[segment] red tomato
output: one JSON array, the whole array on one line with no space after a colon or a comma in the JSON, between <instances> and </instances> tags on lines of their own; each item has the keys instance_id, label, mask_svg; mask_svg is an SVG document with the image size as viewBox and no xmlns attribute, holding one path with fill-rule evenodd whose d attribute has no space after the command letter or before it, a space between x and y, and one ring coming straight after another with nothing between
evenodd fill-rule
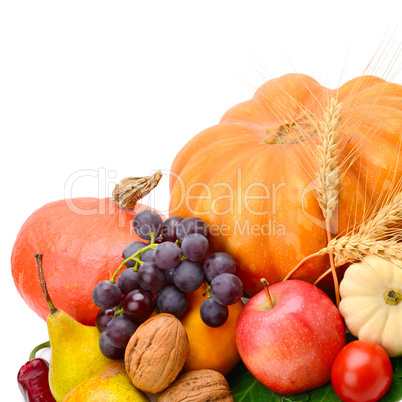
<instances>
[{"instance_id":1,"label":"red tomato","mask_svg":"<svg viewBox=\"0 0 402 402\"><path fill-rule=\"evenodd\" d=\"M379 400L387 391L391 384L393 372L391 362L389 357L383 348L375 343L363 341L353 341L345 346L337 356L332 367L331 375L331 379L333 387L338 396L345 402L374 402Z\"/></svg>"}]
</instances>

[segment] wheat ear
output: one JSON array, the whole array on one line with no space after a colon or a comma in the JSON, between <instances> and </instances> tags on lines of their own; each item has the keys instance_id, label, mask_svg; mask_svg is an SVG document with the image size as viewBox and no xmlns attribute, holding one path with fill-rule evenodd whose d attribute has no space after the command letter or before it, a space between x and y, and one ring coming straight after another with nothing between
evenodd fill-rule
<instances>
[{"instance_id":1,"label":"wheat ear","mask_svg":"<svg viewBox=\"0 0 402 402\"><path fill-rule=\"evenodd\" d=\"M369 255L377 255L387 260L397 259L402 260L402 243L394 239L379 240L371 238L369 236L361 237L358 233L350 236L345 236L338 239L334 239L326 248L320 250L319 254L332 253L335 257L336 266L339 266L349 262L359 261Z\"/></svg>"},{"instance_id":2,"label":"wheat ear","mask_svg":"<svg viewBox=\"0 0 402 402\"><path fill-rule=\"evenodd\" d=\"M365 257L371 255L376 255L388 261L393 262L396 260L402 261L402 243L399 241L394 239L380 240L373 239L369 237L363 238L357 234L350 236L346 236L336 239L325 248L321 250L316 254L321 255L331 252L335 258L335 264L337 267L346 263L360 261ZM329 269L314 282L315 285L322 279L332 271Z\"/></svg>"},{"instance_id":3,"label":"wheat ear","mask_svg":"<svg viewBox=\"0 0 402 402\"><path fill-rule=\"evenodd\" d=\"M381 209L377 211L373 217L362 224L359 229L360 236L368 236L372 238L380 238L388 234L391 228L402 224L402 192L398 192L394 197L388 204L384 205Z\"/></svg>"},{"instance_id":4,"label":"wheat ear","mask_svg":"<svg viewBox=\"0 0 402 402\"><path fill-rule=\"evenodd\" d=\"M318 252L320 254L332 253L335 257L335 265L339 266L349 262L358 261L368 255L376 254L388 260L395 258L402 259L401 229L396 226L402 227L402 192L398 192L389 203L385 205L370 218L361 224L356 232L331 240L326 247Z\"/></svg>"},{"instance_id":5,"label":"wheat ear","mask_svg":"<svg viewBox=\"0 0 402 402\"><path fill-rule=\"evenodd\" d=\"M338 203L339 181L338 173L339 151L339 132L338 128L341 118L341 105L335 98L331 98L328 105L327 109L324 113L324 120L319 124L317 132L320 142L317 148L318 154L317 158L318 164L318 170L317 175L319 179L319 185L316 189L317 200L324 216L326 220L330 219Z\"/></svg>"}]
</instances>

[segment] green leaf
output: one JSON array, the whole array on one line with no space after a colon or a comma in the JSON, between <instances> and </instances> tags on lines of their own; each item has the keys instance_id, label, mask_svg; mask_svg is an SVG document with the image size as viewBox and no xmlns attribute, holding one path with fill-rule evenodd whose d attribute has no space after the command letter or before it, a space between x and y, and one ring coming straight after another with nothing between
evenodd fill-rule
<instances>
[{"instance_id":1,"label":"green leaf","mask_svg":"<svg viewBox=\"0 0 402 402\"><path fill-rule=\"evenodd\" d=\"M402 357L398 357L400 358L395 358L391 359L392 364L394 369L393 374L392 382L390 388L381 400L383 402L398 402L402 400Z\"/></svg>"},{"instance_id":2,"label":"green leaf","mask_svg":"<svg viewBox=\"0 0 402 402\"><path fill-rule=\"evenodd\" d=\"M396 376L401 379L402 379L402 357L394 359L393 358L393 363L395 368L394 369L395 373L396 371Z\"/></svg>"},{"instance_id":3,"label":"green leaf","mask_svg":"<svg viewBox=\"0 0 402 402\"><path fill-rule=\"evenodd\" d=\"M328 382L327 384L321 387L312 390L308 392L310 399L308 400L315 402L315 401L320 402L327 402L325 401L334 402L341 402L341 399L338 397L333 388L331 382Z\"/></svg>"},{"instance_id":4,"label":"green leaf","mask_svg":"<svg viewBox=\"0 0 402 402\"><path fill-rule=\"evenodd\" d=\"M341 400L336 394L330 382L323 386L304 393L292 395L283 395L275 392L266 387L251 374L241 361L227 378L235 402L294 402L298 401L327 402L340 402ZM381 400L383 402L398 402L402 401L402 357L391 359L393 367L393 377L391 385L387 393Z\"/></svg>"},{"instance_id":5,"label":"green leaf","mask_svg":"<svg viewBox=\"0 0 402 402\"><path fill-rule=\"evenodd\" d=\"M242 362L240 362L228 377L229 385L235 402L279 402L308 401L309 397L307 393L292 395L282 395L273 391L266 387L251 374Z\"/></svg>"}]
</instances>

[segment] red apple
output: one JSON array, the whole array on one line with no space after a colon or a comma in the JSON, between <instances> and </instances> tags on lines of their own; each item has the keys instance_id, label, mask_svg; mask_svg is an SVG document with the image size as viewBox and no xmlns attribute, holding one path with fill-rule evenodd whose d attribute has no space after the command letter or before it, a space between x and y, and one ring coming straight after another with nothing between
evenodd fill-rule
<instances>
[{"instance_id":1,"label":"red apple","mask_svg":"<svg viewBox=\"0 0 402 402\"><path fill-rule=\"evenodd\" d=\"M344 325L340 313L330 298L322 291L312 284L299 280L287 280L268 287L274 307L270 307L266 292L263 290L250 299L241 311L236 324L236 342L239 353L244 363L252 374L267 387L274 391L284 394L292 394L306 391L323 385L330 380L332 363L346 342Z\"/></svg>"}]
</instances>

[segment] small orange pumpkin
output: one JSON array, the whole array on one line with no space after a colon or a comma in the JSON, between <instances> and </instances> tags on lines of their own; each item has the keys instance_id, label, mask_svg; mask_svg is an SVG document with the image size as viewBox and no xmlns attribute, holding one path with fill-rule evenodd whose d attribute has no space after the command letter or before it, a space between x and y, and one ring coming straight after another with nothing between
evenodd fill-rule
<instances>
[{"instance_id":1,"label":"small orange pumpkin","mask_svg":"<svg viewBox=\"0 0 402 402\"><path fill-rule=\"evenodd\" d=\"M341 105L340 133L339 204L331 223L332 237L360 222L371 207L379 204L394 189L402 173L401 131L402 125L402 87L373 76L358 77L333 90L326 88L309 76L298 74L290 74L266 82L256 91L252 99L235 106L224 114L219 124L206 129L189 141L177 155L172 165L170 215L198 216L208 223L211 234L210 243L213 249L227 252L236 259L237 273L242 280L247 294L252 295L261 289L260 280L264 276L271 284L280 281L302 259L326 246L327 239L323 216L315 195L317 179L315 155L318 141L317 127L331 98L336 98ZM328 269L328 258L323 256L306 262L292 277L313 282Z\"/></svg>"},{"instance_id":2,"label":"small orange pumpkin","mask_svg":"<svg viewBox=\"0 0 402 402\"><path fill-rule=\"evenodd\" d=\"M110 278L122 262L122 252L125 246L134 241L143 241L133 232L132 221L136 214L148 207L136 202L156 186L161 177L160 171L151 177L145 178L130 178L122 181L123 189L128 190L122 195L116 191L114 198L97 199L87 197L55 201L47 204L35 211L22 226L18 234L12 251L11 262L12 273L16 288L29 307L45 320L49 311L41 289L34 257L34 253L43 253L43 268L48 289L56 306L81 323L87 325L94 325L96 315L99 310L92 301L92 291L97 283Z\"/></svg>"}]
</instances>

